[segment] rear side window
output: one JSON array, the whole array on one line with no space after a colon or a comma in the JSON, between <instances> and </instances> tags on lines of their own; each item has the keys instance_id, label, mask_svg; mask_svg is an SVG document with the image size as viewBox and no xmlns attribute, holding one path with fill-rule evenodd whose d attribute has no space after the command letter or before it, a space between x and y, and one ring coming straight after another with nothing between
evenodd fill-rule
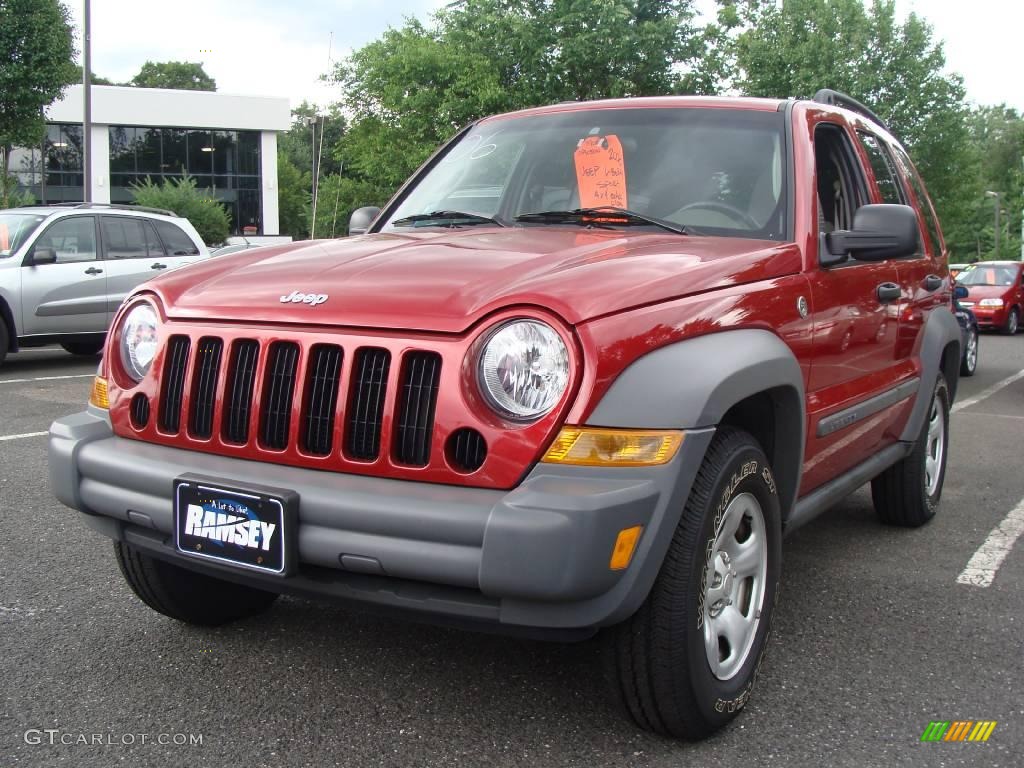
<instances>
[{"instance_id":1,"label":"rear side window","mask_svg":"<svg viewBox=\"0 0 1024 768\"><path fill-rule=\"evenodd\" d=\"M155 221L154 223L160 236L169 254L175 256L198 255L200 251L190 238L178 227L166 221Z\"/></svg>"},{"instance_id":2,"label":"rear side window","mask_svg":"<svg viewBox=\"0 0 1024 768\"><path fill-rule=\"evenodd\" d=\"M143 222L137 219L122 217L101 217L101 228L107 259L118 259L145 258L147 254Z\"/></svg>"},{"instance_id":3,"label":"rear side window","mask_svg":"<svg viewBox=\"0 0 1024 768\"><path fill-rule=\"evenodd\" d=\"M932 253L937 255L943 247L943 243L936 218L922 182L914 169L909 157L901 148L897 147L893 150L904 177L911 185L927 230L932 246Z\"/></svg>"},{"instance_id":4,"label":"rear side window","mask_svg":"<svg viewBox=\"0 0 1024 768\"><path fill-rule=\"evenodd\" d=\"M148 221L142 221L148 258L152 258L165 256L166 252L162 243L157 235L152 223Z\"/></svg>"},{"instance_id":5,"label":"rear side window","mask_svg":"<svg viewBox=\"0 0 1024 768\"><path fill-rule=\"evenodd\" d=\"M43 232L33 246L33 250L52 249L56 254L58 263L65 263L95 260L97 258L94 216L73 216L57 221Z\"/></svg>"},{"instance_id":6,"label":"rear side window","mask_svg":"<svg viewBox=\"0 0 1024 768\"><path fill-rule=\"evenodd\" d=\"M858 138L868 157L883 203L900 204L907 204L907 199L894 166L894 161L875 136L859 131Z\"/></svg>"}]
</instances>

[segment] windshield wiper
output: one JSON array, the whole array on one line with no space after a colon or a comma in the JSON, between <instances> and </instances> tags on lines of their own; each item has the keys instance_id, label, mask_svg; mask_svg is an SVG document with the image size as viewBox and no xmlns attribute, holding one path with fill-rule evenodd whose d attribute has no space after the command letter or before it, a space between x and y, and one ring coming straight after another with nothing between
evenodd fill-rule
<instances>
[{"instance_id":1,"label":"windshield wiper","mask_svg":"<svg viewBox=\"0 0 1024 768\"><path fill-rule=\"evenodd\" d=\"M612 206L601 206L568 210L556 210L522 214L515 217L515 221L527 223L577 223L583 225L652 225L677 234L686 235L691 234L691 230L684 226L626 209Z\"/></svg>"},{"instance_id":2,"label":"windshield wiper","mask_svg":"<svg viewBox=\"0 0 1024 768\"><path fill-rule=\"evenodd\" d=\"M452 227L464 225L491 224L503 227L507 226L498 219L472 213L447 210L443 210L422 214L412 215L393 221L391 226L413 226L422 222L449 222L446 226Z\"/></svg>"}]
</instances>

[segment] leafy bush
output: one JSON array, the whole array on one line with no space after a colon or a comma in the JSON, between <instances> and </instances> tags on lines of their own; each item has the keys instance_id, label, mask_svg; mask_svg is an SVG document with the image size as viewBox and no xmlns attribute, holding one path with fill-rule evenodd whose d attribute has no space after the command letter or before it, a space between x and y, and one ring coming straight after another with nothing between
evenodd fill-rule
<instances>
[{"instance_id":1,"label":"leafy bush","mask_svg":"<svg viewBox=\"0 0 1024 768\"><path fill-rule=\"evenodd\" d=\"M156 184L148 177L142 182L131 185L136 204L169 210L189 220L207 245L215 245L223 242L229 234L230 226L229 215L221 204L214 198L209 190L199 190L194 179L185 174L179 179L169 179L160 184Z\"/></svg>"},{"instance_id":2,"label":"leafy bush","mask_svg":"<svg viewBox=\"0 0 1024 768\"><path fill-rule=\"evenodd\" d=\"M35 205L37 201L33 194L28 191L19 192L15 191L18 185L18 181L17 177L13 175L9 175L4 189L7 193L7 204L5 207L0 201L0 208L14 208L22 206Z\"/></svg>"}]
</instances>

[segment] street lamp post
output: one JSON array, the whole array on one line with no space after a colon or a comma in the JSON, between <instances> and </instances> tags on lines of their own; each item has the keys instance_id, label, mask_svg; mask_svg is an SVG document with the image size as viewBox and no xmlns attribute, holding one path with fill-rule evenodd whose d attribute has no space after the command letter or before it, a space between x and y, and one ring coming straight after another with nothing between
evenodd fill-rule
<instances>
[{"instance_id":1,"label":"street lamp post","mask_svg":"<svg viewBox=\"0 0 1024 768\"><path fill-rule=\"evenodd\" d=\"M993 191L986 191L984 195L995 199L995 218L994 241L995 248L994 259L999 261L1000 229L1000 216L1001 196L999 192Z\"/></svg>"}]
</instances>

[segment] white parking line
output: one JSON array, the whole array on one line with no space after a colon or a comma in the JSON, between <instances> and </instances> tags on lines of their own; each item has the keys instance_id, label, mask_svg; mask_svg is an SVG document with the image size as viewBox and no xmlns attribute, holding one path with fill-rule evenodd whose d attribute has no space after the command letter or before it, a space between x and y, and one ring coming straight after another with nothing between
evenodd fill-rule
<instances>
[{"instance_id":1,"label":"white parking line","mask_svg":"<svg viewBox=\"0 0 1024 768\"><path fill-rule=\"evenodd\" d=\"M984 390L973 397L960 401L956 402L951 409L951 414L976 404L994 394L1003 388L1024 377L1024 370L1022 370Z\"/></svg>"},{"instance_id":2,"label":"white parking line","mask_svg":"<svg viewBox=\"0 0 1024 768\"><path fill-rule=\"evenodd\" d=\"M47 435L49 433L45 431L41 432L27 433L3 436L0 436L0 441L9 441L27 438L38 437Z\"/></svg>"},{"instance_id":3,"label":"white parking line","mask_svg":"<svg viewBox=\"0 0 1024 768\"><path fill-rule=\"evenodd\" d=\"M972 557L965 568L957 578L957 583L983 587L991 586L998 569L1024 530L1024 500L1022 500L988 536Z\"/></svg>"},{"instance_id":4,"label":"white parking line","mask_svg":"<svg viewBox=\"0 0 1024 768\"><path fill-rule=\"evenodd\" d=\"M95 373L88 374L64 375L16 379L0 379L0 384L27 383L41 381L47 381L62 380L84 378L95 378Z\"/></svg>"}]
</instances>

